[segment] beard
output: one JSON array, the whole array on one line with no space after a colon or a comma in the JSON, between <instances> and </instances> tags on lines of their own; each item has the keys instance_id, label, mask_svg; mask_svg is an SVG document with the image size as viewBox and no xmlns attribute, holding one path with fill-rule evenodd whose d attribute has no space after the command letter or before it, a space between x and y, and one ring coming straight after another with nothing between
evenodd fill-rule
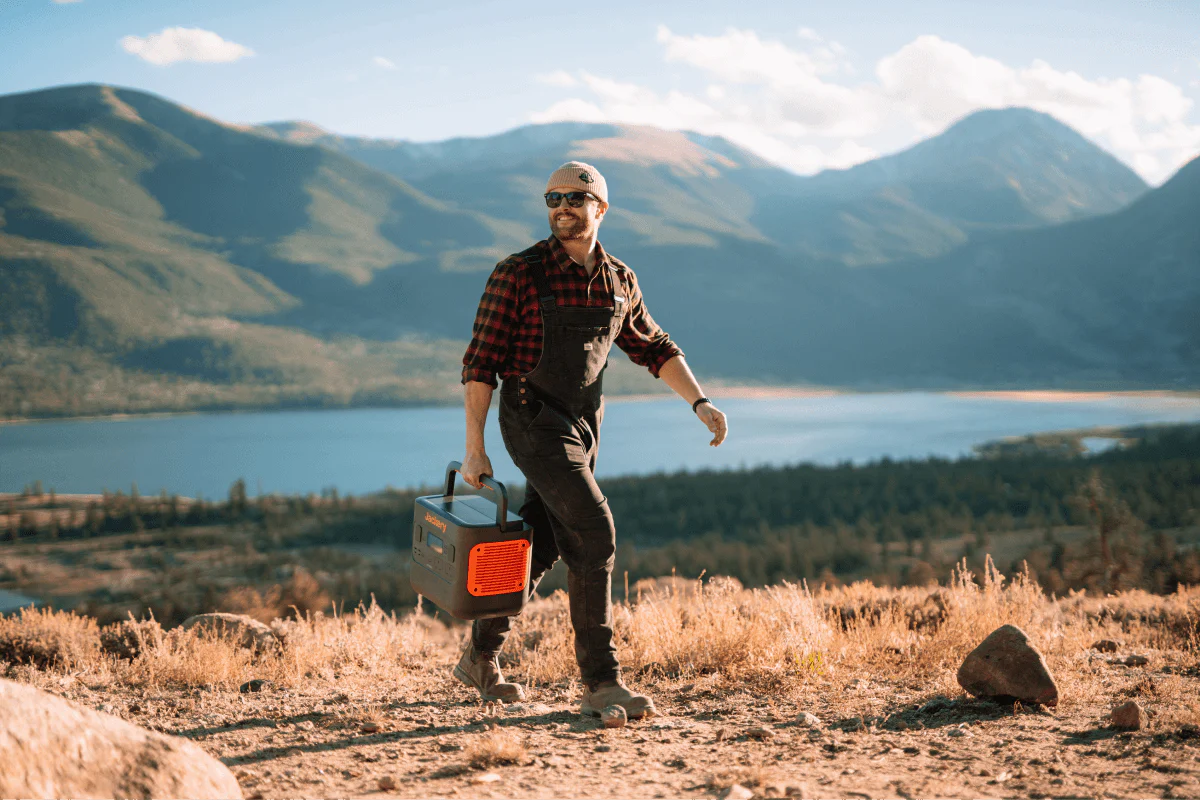
<instances>
[{"instance_id":1,"label":"beard","mask_svg":"<svg viewBox=\"0 0 1200 800\"><path fill-rule=\"evenodd\" d=\"M565 222L559 223L557 214L551 217L551 230L560 241L583 239L588 237L592 231L592 225L591 220L584 216L572 215Z\"/></svg>"}]
</instances>

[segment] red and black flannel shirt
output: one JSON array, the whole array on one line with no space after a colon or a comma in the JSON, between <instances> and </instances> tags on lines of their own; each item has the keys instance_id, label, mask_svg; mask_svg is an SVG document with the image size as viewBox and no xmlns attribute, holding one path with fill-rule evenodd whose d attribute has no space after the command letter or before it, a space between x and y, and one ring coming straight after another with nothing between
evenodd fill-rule
<instances>
[{"instance_id":1,"label":"red and black flannel shirt","mask_svg":"<svg viewBox=\"0 0 1200 800\"><path fill-rule=\"evenodd\" d=\"M498 386L497 377L508 378L534 370L539 360L543 344L542 321L537 295L527 264L522 258L509 257L497 265L488 279L474 322L472 339L463 358L462 383L476 381ZM543 265L559 306L586 307L613 307L615 300L610 270L601 267L606 261L614 267L629 308L625 321L614 342L635 363L646 368L658 379L661 367L675 355L684 355L652 318L646 309L636 277L631 269L606 253L598 242L596 246L596 267L589 277L586 269L571 258L557 238L551 235L546 241L549 246Z\"/></svg>"}]
</instances>

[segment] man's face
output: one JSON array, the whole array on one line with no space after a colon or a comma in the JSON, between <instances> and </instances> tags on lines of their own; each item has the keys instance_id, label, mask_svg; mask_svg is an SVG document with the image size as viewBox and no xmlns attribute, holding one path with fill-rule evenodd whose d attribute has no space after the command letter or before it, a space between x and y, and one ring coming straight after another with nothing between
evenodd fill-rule
<instances>
[{"instance_id":1,"label":"man's face","mask_svg":"<svg viewBox=\"0 0 1200 800\"><path fill-rule=\"evenodd\" d=\"M551 231L560 241L586 239L595 235L599 225L603 218L608 206L600 200L589 194L586 202L579 208L571 207L564 197L557 208L547 208ZM549 190L564 193L575 190L569 187L556 187Z\"/></svg>"}]
</instances>

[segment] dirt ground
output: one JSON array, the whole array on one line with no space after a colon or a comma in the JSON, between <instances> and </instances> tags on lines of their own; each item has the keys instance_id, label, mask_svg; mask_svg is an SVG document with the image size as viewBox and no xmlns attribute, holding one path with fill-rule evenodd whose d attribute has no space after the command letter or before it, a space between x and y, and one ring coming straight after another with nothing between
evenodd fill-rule
<instances>
[{"instance_id":1,"label":"dirt ground","mask_svg":"<svg viewBox=\"0 0 1200 800\"><path fill-rule=\"evenodd\" d=\"M814 682L793 699L756 696L727 687L717 673L695 683L648 686L661 714L612 731L577 713L579 691L574 683L529 691L526 703L489 708L449 674L457 655L457 642L448 642L441 663L432 662L427 675L403 675L398 684L360 687L350 692L265 687L259 692L90 687L76 677L43 675L37 682L55 693L157 730L190 738L231 768L248 798L319 797L588 797L714 797L738 783L760 797L1200 797L1200 730L1191 725L1157 724L1155 697L1195 695L1200 683L1195 668L1162 664L1131 668L1097 655L1108 695L1102 699L1075 698L1056 709L1024 708L957 696L932 695L921 688L860 679L848 687ZM1146 730L1125 733L1106 726L1113 698L1138 697L1152 715ZM841 718L833 709L847 707L846 693L860 693L863 706L885 709L881 716Z\"/></svg>"}]
</instances>

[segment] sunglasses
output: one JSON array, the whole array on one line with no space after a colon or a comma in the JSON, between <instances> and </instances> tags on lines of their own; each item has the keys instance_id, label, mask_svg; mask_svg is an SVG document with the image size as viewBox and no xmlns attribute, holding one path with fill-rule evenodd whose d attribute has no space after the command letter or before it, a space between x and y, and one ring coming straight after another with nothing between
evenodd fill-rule
<instances>
[{"instance_id":1,"label":"sunglasses","mask_svg":"<svg viewBox=\"0 0 1200 800\"><path fill-rule=\"evenodd\" d=\"M555 191L544 194L545 201L548 208L558 208L564 198L570 207L575 208L580 208L590 199L596 199L590 193L583 191L574 191L563 193Z\"/></svg>"}]
</instances>

